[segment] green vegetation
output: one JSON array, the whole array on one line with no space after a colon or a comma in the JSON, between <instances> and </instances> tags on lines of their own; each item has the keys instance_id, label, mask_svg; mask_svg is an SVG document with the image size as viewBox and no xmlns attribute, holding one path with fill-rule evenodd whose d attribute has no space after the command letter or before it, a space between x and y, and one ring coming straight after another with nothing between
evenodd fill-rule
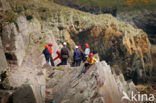
<instances>
[{"instance_id":1,"label":"green vegetation","mask_svg":"<svg viewBox=\"0 0 156 103\"><path fill-rule=\"evenodd\" d=\"M0 21L1 23L4 22L16 23L16 20L18 16L19 15L11 11L5 11L7 12L2 12L0 15Z\"/></svg>"},{"instance_id":2,"label":"green vegetation","mask_svg":"<svg viewBox=\"0 0 156 103\"><path fill-rule=\"evenodd\" d=\"M56 70L64 71L65 70L61 67L56 67Z\"/></svg>"},{"instance_id":3,"label":"green vegetation","mask_svg":"<svg viewBox=\"0 0 156 103\"><path fill-rule=\"evenodd\" d=\"M156 1L154 0L73 0L72 2L73 4L82 5L80 6L84 5L90 7L88 6L99 7L108 8L113 7L117 7L119 11L135 10L148 9L155 9L156 7ZM60 2L60 3L64 2L66 4L68 1L70 4L71 0L55 0L56 2Z\"/></svg>"}]
</instances>

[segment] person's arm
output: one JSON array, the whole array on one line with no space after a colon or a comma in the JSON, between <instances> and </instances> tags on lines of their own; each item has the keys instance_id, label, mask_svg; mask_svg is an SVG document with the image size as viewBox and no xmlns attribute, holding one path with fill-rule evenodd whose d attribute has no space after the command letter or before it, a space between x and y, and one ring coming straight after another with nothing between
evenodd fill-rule
<instances>
[{"instance_id":1,"label":"person's arm","mask_svg":"<svg viewBox=\"0 0 156 103\"><path fill-rule=\"evenodd\" d=\"M58 56L54 58L54 61L58 59L60 57Z\"/></svg>"}]
</instances>

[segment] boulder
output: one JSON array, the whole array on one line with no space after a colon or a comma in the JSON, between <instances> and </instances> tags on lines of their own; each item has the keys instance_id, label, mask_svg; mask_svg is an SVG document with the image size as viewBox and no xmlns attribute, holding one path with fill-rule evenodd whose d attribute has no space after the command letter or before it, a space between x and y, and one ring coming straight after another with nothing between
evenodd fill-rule
<instances>
[{"instance_id":1,"label":"boulder","mask_svg":"<svg viewBox=\"0 0 156 103\"><path fill-rule=\"evenodd\" d=\"M14 92L12 96L13 100L13 103L43 103L44 99L42 96L43 91L40 90L40 86L34 85L24 85L18 89Z\"/></svg>"}]
</instances>

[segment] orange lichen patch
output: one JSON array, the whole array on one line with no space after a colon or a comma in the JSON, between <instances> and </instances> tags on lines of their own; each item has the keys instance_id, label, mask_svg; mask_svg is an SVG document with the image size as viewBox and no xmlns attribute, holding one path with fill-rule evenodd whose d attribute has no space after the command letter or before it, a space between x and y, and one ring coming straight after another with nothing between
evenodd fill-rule
<instances>
[{"instance_id":1,"label":"orange lichen patch","mask_svg":"<svg viewBox=\"0 0 156 103\"><path fill-rule=\"evenodd\" d=\"M150 48L149 44L150 45L147 39L147 36L144 36L140 38L135 38L136 43L135 44L137 48L140 48L138 52L139 52L139 56L142 57L143 55L144 54L149 53L149 46Z\"/></svg>"},{"instance_id":2,"label":"orange lichen patch","mask_svg":"<svg viewBox=\"0 0 156 103\"><path fill-rule=\"evenodd\" d=\"M139 57L143 57L144 54L149 53L149 49L150 45L149 47L150 44L149 43L146 35L142 37L133 37L131 33L130 37L125 36L123 39L123 43L126 47L127 48L127 52L131 55L136 52L138 53Z\"/></svg>"},{"instance_id":3,"label":"orange lichen patch","mask_svg":"<svg viewBox=\"0 0 156 103\"><path fill-rule=\"evenodd\" d=\"M106 29L104 37L104 39L108 39L110 35L111 37L112 34L112 30L110 29Z\"/></svg>"},{"instance_id":4,"label":"orange lichen patch","mask_svg":"<svg viewBox=\"0 0 156 103\"><path fill-rule=\"evenodd\" d=\"M93 29L90 31L90 36L91 36L94 37L92 36L98 37L101 33L103 30L101 27L97 27Z\"/></svg>"},{"instance_id":5,"label":"orange lichen patch","mask_svg":"<svg viewBox=\"0 0 156 103\"><path fill-rule=\"evenodd\" d=\"M124 44L127 49L127 53L129 53L131 55L136 52L136 48L135 43L133 36L128 37L126 35L123 39L123 46Z\"/></svg>"},{"instance_id":6,"label":"orange lichen patch","mask_svg":"<svg viewBox=\"0 0 156 103\"><path fill-rule=\"evenodd\" d=\"M115 25L113 24L111 24L111 28L115 31L117 31L117 29Z\"/></svg>"},{"instance_id":7,"label":"orange lichen patch","mask_svg":"<svg viewBox=\"0 0 156 103\"><path fill-rule=\"evenodd\" d=\"M114 36L120 37L122 35L120 34L122 33L116 32L112 34L116 35Z\"/></svg>"},{"instance_id":8,"label":"orange lichen patch","mask_svg":"<svg viewBox=\"0 0 156 103\"><path fill-rule=\"evenodd\" d=\"M149 3L149 0L140 0L144 3Z\"/></svg>"},{"instance_id":9,"label":"orange lichen patch","mask_svg":"<svg viewBox=\"0 0 156 103\"><path fill-rule=\"evenodd\" d=\"M138 53L139 53L139 57L143 57L143 54L141 48L139 48Z\"/></svg>"},{"instance_id":10,"label":"orange lichen patch","mask_svg":"<svg viewBox=\"0 0 156 103\"><path fill-rule=\"evenodd\" d=\"M65 33L66 39L65 40L69 45L70 47L75 48L75 44L73 40L72 40L69 32L67 30Z\"/></svg>"}]
</instances>

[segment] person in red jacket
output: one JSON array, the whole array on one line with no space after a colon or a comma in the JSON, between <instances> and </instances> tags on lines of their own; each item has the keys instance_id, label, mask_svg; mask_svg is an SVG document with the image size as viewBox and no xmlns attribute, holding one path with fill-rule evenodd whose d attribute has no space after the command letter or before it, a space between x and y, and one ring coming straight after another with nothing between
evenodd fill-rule
<instances>
[{"instance_id":1,"label":"person in red jacket","mask_svg":"<svg viewBox=\"0 0 156 103\"><path fill-rule=\"evenodd\" d=\"M48 45L48 50L50 54L51 54L50 59L51 66L55 66L54 63L54 61L52 55L52 48L53 44L51 43L50 43Z\"/></svg>"},{"instance_id":2,"label":"person in red jacket","mask_svg":"<svg viewBox=\"0 0 156 103\"><path fill-rule=\"evenodd\" d=\"M59 50L55 53L59 55L58 56L54 58L54 61L58 59L60 59L61 61L61 63L57 64L57 66L61 65L62 62L61 54Z\"/></svg>"}]
</instances>

